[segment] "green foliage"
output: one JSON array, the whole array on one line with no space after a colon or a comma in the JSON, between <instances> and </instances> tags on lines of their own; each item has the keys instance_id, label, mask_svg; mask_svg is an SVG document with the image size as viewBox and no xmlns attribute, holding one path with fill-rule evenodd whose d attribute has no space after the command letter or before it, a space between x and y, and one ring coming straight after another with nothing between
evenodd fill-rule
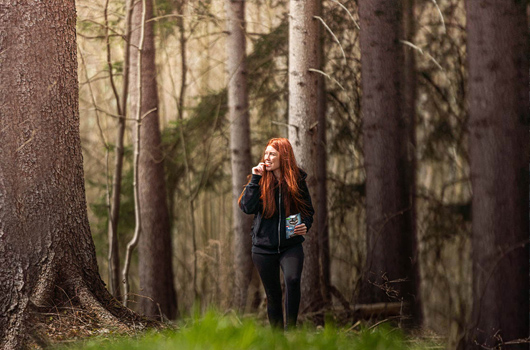
<instances>
[{"instance_id":1,"label":"green foliage","mask_svg":"<svg viewBox=\"0 0 530 350\"><path fill-rule=\"evenodd\" d=\"M188 6L186 1L164 0L157 0L154 7L155 26L158 34L163 41L167 39L183 26L185 27L184 22L192 23L192 28L198 22L205 24L209 21L216 23L219 21L212 12L211 5L211 0L201 0L193 3L193 6Z\"/></svg>"},{"instance_id":2,"label":"green foliage","mask_svg":"<svg viewBox=\"0 0 530 350\"><path fill-rule=\"evenodd\" d=\"M156 7L154 10L154 17L158 19L154 23L158 33L164 39L173 34L176 28L175 24L180 18L173 16L177 11L178 7L174 1L170 0L158 0L156 3Z\"/></svg>"},{"instance_id":3,"label":"green foliage","mask_svg":"<svg viewBox=\"0 0 530 350\"><path fill-rule=\"evenodd\" d=\"M210 155L210 146L212 136L219 137L218 143L227 144L227 140L223 140L229 127L227 118L228 106L227 88L201 95L196 105L188 110L189 118L170 123L169 127L164 130L162 135L164 147L167 184L171 200L171 194L177 193L181 196L188 192L185 179L184 152L182 145L181 134L185 135L185 144L192 181L192 193L209 188L216 189L216 184L225 180L229 174L223 174L223 164L229 161L229 153L212 152L211 156L205 159L205 155ZM280 55L287 56L287 26L285 22L266 34L261 36L254 42L253 51L247 58L248 72L248 88L252 100L256 102L260 117L259 121L269 121L275 119L279 97L285 95L287 88L287 78L286 74L279 82L275 76L276 59ZM253 144L262 146L267 139L277 135L277 133L259 133L260 140L254 140ZM281 45L277 43L286 43Z\"/></svg>"},{"instance_id":4,"label":"green foliage","mask_svg":"<svg viewBox=\"0 0 530 350\"><path fill-rule=\"evenodd\" d=\"M210 154L212 138L216 132L221 132L227 108L227 97L226 90L202 96L197 106L192 109L190 118L170 123L169 127L165 128L162 133L163 146L165 157L165 171L169 193L174 193L180 189L176 186L181 185L181 195L185 195L189 191L182 188L186 186L185 154L188 158L189 169L192 174L191 192L194 193L199 189L214 187L212 181L223 178L218 172L226 159L215 157L204 157ZM182 147L181 135L184 135L185 153Z\"/></svg>"},{"instance_id":5,"label":"green foliage","mask_svg":"<svg viewBox=\"0 0 530 350\"><path fill-rule=\"evenodd\" d=\"M140 336L95 339L63 347L61 349L99 349L103 348L116 350L123 349L216 349L220 350L231 349L281 350L296 349L368 349L373 350L421 348L427 344L422 341L407 341L400 330L383 325L374 329L363 329L359 332L338 328L331 325L321 329L316 329L311 326L304 326L296 330L283 333L262 325L255 318L247 318L241 319L233 313L224 315L211 311L201 318L197 316L181 322L179 330L168 330L161 332L149 332Z\"/></svg>"},{"instance_id":6,"label":"green foliage","mask_svg":"<svg viewBox=\"0 0 530 350\"><path fill-rule=\"evenodd\" d=\"M115 75L123 75L123 60L119 60L119 61L112 62L112 73ZM107 69L108 71L108 68Z\"/></svg>"}]
</instances>

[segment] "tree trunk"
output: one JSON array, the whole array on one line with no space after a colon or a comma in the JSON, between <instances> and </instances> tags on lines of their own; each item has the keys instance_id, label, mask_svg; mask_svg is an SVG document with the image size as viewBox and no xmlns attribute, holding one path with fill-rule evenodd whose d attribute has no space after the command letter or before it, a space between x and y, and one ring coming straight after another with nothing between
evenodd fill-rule
<instances>
[{"instance_id":1,"label":"tree trunk","mask_svg":"<svg viewBox=\"0 0 530 350\"><path fill-rule=\"evenodd\" d=\"M108 230L109 252L108 256L109 272L109 283L111 292L115 298L121 301L122 299L120 288L121 283L120 272L120 265L118 239L118 229L120 206L121 185L123 165L124 149L124 137L126 122L126 105L128 97L129 64L130 46L130 33L131 15L132 9L131 0L126 0L126 14L125 43L123 73L123 81L121 103L117 103L120 117L118 121L118 127L116 133L116 151L112 187L112 194L109 219Z\"/></svg>"},{"instance_id":2,"label":"tree trunk","mask_svg":"<svg viewBox=\"0 0 530 350\"><path fill-rule=\"evenodd\" d=\"M230 141L232 176L232 194L234 245L234 269L235 273L234 300L234 305L240 312L244 312L247 299L248 289L252 275L253 265L251 257L251 237L249 233L252 221L252 217L243 213L238 204L238 198L247 181L246 178L251 168L250 137L247 82L245 24L245 0L225 0L225 6L227 14L227 25L228 35L227 40L228 80L228 100L230 123Z\"/></svg>"},{"instance_id":3,"label":"tree trunk","mask_svg":"<svg viewBox=\"0 0 530 350\"><path fill-rule=\"evenodd\" d=\"M481 0L468 0L467 5L467 15L469 82L469 130L471 177L473 194L472 205L473 296L472 319L466 345L468 349L503 347L503 342L529 337L529 255L528 248L529 230L528 201L529 128L528 71L529 40L525 1L490 2ZM528 343L508 347L516 349L528 349Z\"/></svg>"},{"instance_id":4,"label":"tree trunk","mask_svg":"<svg viewBox=\"0 0 530 350\"><path fill-rule=\"evenodd\" d=\"M399 41L401 37L401 4L392 0L369 0L360 3L361 34L360 32L362 85L363 97L362 104L365 172L366 177L367 257L359 301L366 303L397 301L406 301L414 298L414 281L416 276L413 268L414 250L413 224L410 220L411 205L408 180L403 168L405 164L410 166L407 157L408 132L403 95L402 69L404 62L402 46Z\"/></svg>"},{"instance_id":5,"label":"tree trunk","mask_svg":"<svg viewBox=\"0 0 530 350\"><path fill-rule=\"evenodd\" d=\"M317 112L317 121L316 164L317 201L316 206L319 210L316 214L318 226L317 231L319 234L320 259L322 275L322 291L326 307L331 306L331 295L329 290L331 282L331 266L329 246L329 235L327 197L327 149L326 132L327 128L326 121L327 102L326 95L326 83L323 75L318 75L317 96L318 103ZM325 66L324 59L325 55L324 50L324 38L323 31L319 31L319 40L318 55L319 70L323 71ZM317 0L317 14L322 17L322 0Z\"/></svg>"},{"instance_id":6,"label":"tree trunk","mask_svg":"<svg viewBox=\"0 0 530 350\"><path fill-rule=\"evenodd\" d=\"M95 252L88 221L83 178L83 166L79 130L78 93L76 44L76 13L74 1L64 1L59 5L56 1L22 2L12 0L1 4L0 45L2 65L0 72L0 218L0 322L0 349L22 349L38 327L29 327L28 321L35 306L39 308L69 306L81 307L95 315L102 323L125 326L140 322L139 318L115 301L105 288L98 271Z\"/></svg>"},{"instance_id":7,"label":"tree trunk","mask_svg":"<svg viewBox=\"0 0 530 350\"><path fill-rule=\"evenodd\" d=\"M299 166L307 171L309 175L307 182L314 204L319 203L316 179L317 137L318 91L318 84L319 74L308 70L320 68L318 60L319 22L313 17L317 15L317 0L290 0L289 47L289 138L292 144ZM314 223L305 238L304 246L305 258L301 284L302 301L301 308L302 312L317 312L322 308L323 300L320 282L318 215L314 215ZM320 319L314 320L319 323L323 321ZM320 208L315 208L317 213Z\"/></svg>"},{"instance_id":8,"label":"tree trunk","mask_svg":"<svg viewBox=\"0 0 530 350\"><path fill-rule=\"evenodd\" d=\"M153 22L148 20L153 17L153 6L151 0L145 0L146 11L141 63L141 95L137 87L138 78L139 50L134 48L131 52L130 86L131 102L131 110L136 110L137 104L141 103L140 113L142 117L140 141L139 174L139 193L141 224L141 233L139 243L139 265L140 291L139 310L146 315L159 318L165 317L173 320L177 315L177 305L173 274L172 259L172 246L166 188L161 147L161 136L159 126L157 85L156 74ZM142 21L142 1L138 1L133 8L131 42L134 47L139 47L140 41Z\"/></svg>"},{"instance_id":9,"label":"tree trunk","mask_svg":"<svg viewBox=\"0 0 530 350\"><path fill-rule=\"evenodd\" d=\"M399 166L405 178L406 185L402 187L403 197L406 201L406 206L411 209L406 212L404 233L409 236L411 247L411 272L409 276L413 298L407 298L410 305L410 312L412 315L412 322L419 326L422 323L423 315L420 291L420 285L418 241L416 225L416 135L416 111L417 87L416 69L415 50L407 45L401 45L404 52L403 85L403 118L406 131L404 135L407 137L404 142L405 154L401 159L403 163ZM414 42L415 32L415 23L416 19L414 14L415 0L403 0L403 37L406 41Z\"/></svg>"}]
</instances>

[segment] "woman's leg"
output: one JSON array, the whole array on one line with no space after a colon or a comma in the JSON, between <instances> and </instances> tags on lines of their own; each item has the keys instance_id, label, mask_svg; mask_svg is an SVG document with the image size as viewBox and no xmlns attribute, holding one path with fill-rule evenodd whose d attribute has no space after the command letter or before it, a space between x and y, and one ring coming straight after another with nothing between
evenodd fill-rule
<instances>
[{"instance_id":1,"label":"woman's leg","mask_svg":"<svg viewBox=\"0 0 530 350\"><path fill-rule=\"evenodd\" d=\"M267 297L267 310L269 321L271 326L283 329L284 325L282 306L282 293L280 279L280 271L279 254L264 254L252 253L252 259L262 281Z\"/></svg>"},{"instance_id":2,"label":"woman's leg","mask_svg":"<svg viewBox=\"0 0 530 350\"><path fill-rule=\"evenodd\" d=\"M304 258L303 246L299 244L287 250L280 255L280 264L283 271L286 291L285 302L286 318L287 328L293 328L296 326L301 296L300 284Z\"/></svg>"}]
</instances>

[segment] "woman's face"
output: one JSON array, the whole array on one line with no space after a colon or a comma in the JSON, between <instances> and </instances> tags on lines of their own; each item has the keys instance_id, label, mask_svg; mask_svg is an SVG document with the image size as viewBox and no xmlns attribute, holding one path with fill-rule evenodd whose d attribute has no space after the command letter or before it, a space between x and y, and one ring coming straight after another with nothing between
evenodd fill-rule
<instances>
[{"instance_id":1,"label":"woman's face","mask_svg":"<svg viewBox=\"0 0 530 350\"><path fill-rule=\"evenodd\" d=\"M280 168L280 157L279 153L276 149L269 145L266 149L265 151L264 158L265 167L266 171L274 171Z\"/></svg>"}]
</instances>

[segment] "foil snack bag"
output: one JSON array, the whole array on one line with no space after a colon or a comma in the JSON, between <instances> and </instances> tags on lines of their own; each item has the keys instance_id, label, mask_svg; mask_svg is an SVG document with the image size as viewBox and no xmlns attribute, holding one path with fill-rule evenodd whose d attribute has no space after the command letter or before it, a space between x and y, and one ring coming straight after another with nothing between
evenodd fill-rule
<instances>
[{"instance_id":1,"label":"foil snack bag","mask_svg":"<svg viewBox=\"0 0 530 350\"><path fill-rule=\"evenodd\" d=\"M289 217L286 218L286 238L288 239L294 236L294 232L295 226L301 224L301 217L300 213L289 216Z\"/></svg>"}]
</instances>

